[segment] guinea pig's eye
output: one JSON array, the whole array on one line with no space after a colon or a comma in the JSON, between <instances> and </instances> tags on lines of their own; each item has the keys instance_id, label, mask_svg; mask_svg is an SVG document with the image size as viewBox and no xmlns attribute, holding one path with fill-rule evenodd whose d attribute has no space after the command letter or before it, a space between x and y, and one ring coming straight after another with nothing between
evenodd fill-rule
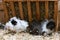
<instances>
[{"instance_id":1,"label":"guinea pig's eye","mask_svg":"<svg viewBox=\"0 0 60 40\"><path fill-rule=\"evenodd\" d=\"M30 32L32 32L31 29Z\"/></svg>"},{"instance_id":2,"label":"guinea pig's eye","mask_svg":"<svg viewBox=\"0 0 60 40\"><path fill-rule=\"evenodd\" d=\"M38 32L37 30L36 32Z\"/></svg>"}]
</instances>

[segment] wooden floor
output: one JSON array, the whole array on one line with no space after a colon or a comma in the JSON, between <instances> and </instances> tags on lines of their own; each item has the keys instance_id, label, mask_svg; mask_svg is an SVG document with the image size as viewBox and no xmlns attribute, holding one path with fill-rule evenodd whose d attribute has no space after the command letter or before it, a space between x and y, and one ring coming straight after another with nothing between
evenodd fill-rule
<instances>
[{"instance_id":1,"label":"wooden floor","mask_svg":"<svg viewBox=\"0 0 60 40\"><path fill-rule=\"evenodd\" d=\"M13 35L11 34L13 33L8 33L8 32L0 29L0 40L60 40L60 33L52 33L54 34L50 36L46 36L34 35L30 35L32 34L21 32L23 33L17 33ZM7 34L6 35L6 33L7 33Z\"/></svg>"}]
</instances>

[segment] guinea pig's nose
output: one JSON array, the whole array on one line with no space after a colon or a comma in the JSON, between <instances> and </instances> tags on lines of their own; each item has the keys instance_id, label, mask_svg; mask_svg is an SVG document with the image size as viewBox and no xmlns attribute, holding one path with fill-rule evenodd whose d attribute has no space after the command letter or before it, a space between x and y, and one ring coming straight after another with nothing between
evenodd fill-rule
<instances>
[{"instance_id":1,"label":"guinea pig's nose","mask_svg":"<svg viewBox=\"0 0 60 40\"><path fill-rule=\"evenodd\" d=\"M44 35L45 31L41 33L43 34L41 35Z\"/></svg>"}]
</instances>

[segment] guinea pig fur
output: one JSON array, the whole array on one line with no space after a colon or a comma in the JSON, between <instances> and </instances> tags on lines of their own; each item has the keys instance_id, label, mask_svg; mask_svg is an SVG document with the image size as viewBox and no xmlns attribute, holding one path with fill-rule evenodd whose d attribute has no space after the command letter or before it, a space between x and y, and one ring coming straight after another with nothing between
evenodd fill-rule
<instances>
[{"instance_id":1,"label":"guinea pig fur","mask_svg":"<svg viewBox=\"0 0 60 40\"><path fill-rule=\"evenodd\" d=\"M4 29L5 25L1 23L0 24L0 29Z\"/></svg>"},{"instance_id":2,"label":"guinea pig fur","mask_svg":"<svg viewBox=\"0 0 60 40\"><path fill-rule=\"evenodd\" d=\"M15 17L14 17L10 19L11 20L7 22L5 28L10 29L10 30L18 32L25 31L28 26L28 22L23 20L21 20Z\"/></svg>"},{"instance_id":3,"label":"guinea pig fur","mask_svg":"<svg viewBox=\"0 0 60 40\"><path fill-rule=\"evenodd\" d=\"M54 28L55 30L55 22L52 20L47 21L49 20L45 21L42 25L43 25L42 28L43 29L42 32L43 35L48 35L52 34L53 30Z\"/></svg>"},{"instance_id":4,"label":"guinea pig fur","mask_svg":"<svg viewBox=\"0 0 60 40\"><path fill-rule=\"evenodd\" d=\"M46 27L48 27L46 28L52 30L55 29L55 25L56 26L54 21L52 19L50 20L49 21Z\"/></svg>"}]
</instances>

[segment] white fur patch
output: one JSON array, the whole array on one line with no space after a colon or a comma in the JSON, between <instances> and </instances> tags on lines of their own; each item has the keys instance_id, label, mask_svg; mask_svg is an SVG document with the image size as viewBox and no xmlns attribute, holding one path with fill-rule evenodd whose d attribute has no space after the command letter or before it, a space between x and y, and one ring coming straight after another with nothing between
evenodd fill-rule
<instances>
[{"instance_id":1,"label":"white fur patch","mask_svg":"<svg viewBox=\"0 0 60 40\"><path fill-rule=\"evenodd\" d=\"M11 18L9 22L6 23L5 28L12 30L15 30L17 32L25 31L28 26L28 22L27 22L24 20L16 19L18 18L14 17L12 18ZM14 26L15 25L12 25L11 21L14 20L18 23Z\"/></svg>"}]
</instances>

